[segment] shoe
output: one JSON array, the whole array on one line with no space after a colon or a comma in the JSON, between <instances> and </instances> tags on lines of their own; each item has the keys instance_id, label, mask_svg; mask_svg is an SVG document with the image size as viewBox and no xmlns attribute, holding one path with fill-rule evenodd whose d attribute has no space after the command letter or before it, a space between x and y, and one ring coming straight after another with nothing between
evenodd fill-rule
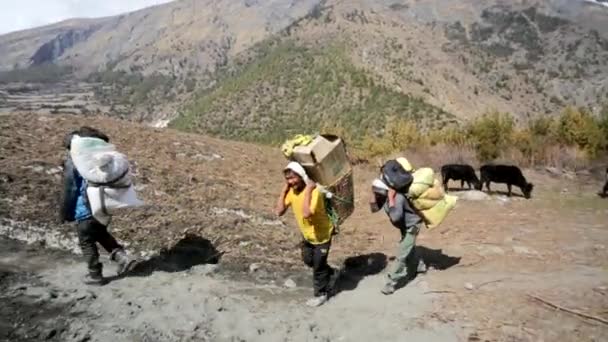
<instances>
[{"instance_id":1,"label":"shoe","mask_svg":"<svg viewBox=\"0 0 608 342\"><path fill-rule=\"evenodd\" d=\"M395 291L395 285L392 283L388 283L382 288L381 293L385 295L390 295L394 293Z\"/></svg>"},{"instance_id":2,"label":"shoe","mask_svg":"<svg viewBox=\"0 0 608 342\"><path fill-rule=\"evenodd\" d=\"M90 273L86 274L83 280L83 282L87 285L94 285L99 286L104 285L108 282L107 281L101 274L97 274Z\"/></svg>"},{"instance_id":3,"label":"shoe","mask_svg":"<svg viewBox=\"0 0 608 342\"><path fill-rule=\"evenodd\" d=\"M417 273L426 273L427 271L427 267L425 263L421 260L420 259L417 268Z\"/></svg>"},{"instance_id":4,"label":"shoe","mask_svg":"<svg viewBox=\"0 0 608 342\"><path fill-rule=\"evenodd\" d=\"M117 275L121 275L131 270L135 264L136 260L130 258L123 249L115 249L111 254L110 259L118 263Z\"/></svg>"},{"instance_id":5,"label":"shoe","mask_svg":"<svg viewBox=\"0 0 608 342\"><path fill-rule=\"evenodd\" d=\"M320 295L322 296L317 296L308 300L306 303L307 306L312 307L318 307L322 305L327 302L328 298L328 296L326 295Z\"/></svg>"}]
</instances>

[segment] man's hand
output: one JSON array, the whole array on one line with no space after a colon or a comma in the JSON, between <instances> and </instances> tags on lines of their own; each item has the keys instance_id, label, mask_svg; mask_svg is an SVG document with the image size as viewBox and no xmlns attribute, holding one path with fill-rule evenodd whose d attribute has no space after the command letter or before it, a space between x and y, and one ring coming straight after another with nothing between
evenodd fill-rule
<instances>
[{"instance_id":1,"label":"man's hand","mask_svg":"<svg viewBox=\"0 0 608 342\"><path fill-rule=\"evenodd\" d=\"M288 194L291 187L290 186L287 182L285 182L281 193L279 196L276 206L275 213L278 217L284 215L287 209L287 205L285 204L285 200Z\"/></svg>"},{"instance_id":2,"label":"man's hand","mask_svg":"<svg viewBox=\"0 0 608 342\"><path fill-rule=\"evenodd\" d=\"M396 190L395 190L391 188L389 188L388 193L388 197L389 199L393 199L393 200L395 199L397 194Z\"/></svg>"},{"instance_id":3,"label":"man's hand","mask_svg":"<svg viewBox=\"0 0 608 342\"><path fill-rule=\"evenodd\" d=\"M394 207L395 205L397 192L394 189L390 188L389 187L388 194L389 207Z\"/></svg>"},{"instance_id":4,"label":"man's hand","mask_svg":"<svg viewBox=\"0 0 608 342\"><path fill-rule=\"evenodd\" d=\"M376 196L373 191L371 194L369 203L371 212L374 213L378 212L380 209L379 205L377 202Z\"/></svg>"}]
</instances>

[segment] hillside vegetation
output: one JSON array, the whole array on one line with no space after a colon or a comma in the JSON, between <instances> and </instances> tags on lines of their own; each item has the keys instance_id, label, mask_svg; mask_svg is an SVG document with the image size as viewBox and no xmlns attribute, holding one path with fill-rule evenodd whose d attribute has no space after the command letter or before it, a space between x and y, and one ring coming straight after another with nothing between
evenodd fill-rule
<instances>
[{"instance_id":1,"label":"hillside vegetation","mask_svg":"<svg viewBox=\"0 0 608 342\"><path fill-rule=\"evenodd\" d=\"M455 122L454 116L415 97L390 89L372 74L356 66L350 61L344 46L340 44L314 47L303 45L288 40L280 42L268 42L258 47L258 57L251 63L237 68L221 79L215 87L202 93L171 125L180 129L217 135L228 138L267 143L277 143L295 133L317 131L323 126L336 125L344 128L349 134L362 136L380 131L390 116L417 121L422 126L438 126Z\"/></svg>"},{"instance_id":2,"label":"hillside vegetation","mask_svg":"<svg viewBox=\"0 0 608 342\"><path fill-rule=\"evenodd\" d=\"M450 113L463 122L493 110L510 113L520 121L539 115L556 115L567 105L587 108L596 115L608 98L608 10L582 1L536 0L521 2L463 0L456 2L440 0L417 1L335 0L291 0L237 1L181 0L119 16L92 20L75 20L0 36L0 71L8 71L0 79L31 82L39 80L52 90L53 82L94 82L94 100L104 115L154 123L174 119L181 113L175 127L256 141L272 142L281 139L276 132L289 131L295 115L299 117L301 128L319 130L337 118L337 123L357 133L379 134L388 116L414 119L419 126L441 126L454 121Z\"/></svg>"},{"instance_id":3,"label":"hillside vegetation","mask_svg":"<svg viewBox=\"0 0 608 342\"><path fill-rule=\"evenodd\" d=\"M376 157L384 157L406 151L427 156L427 161L435 167L452 162L477 164L483 162L502 161L527 167L542 165L574 170L588 168L596 161L605 159L608 146L608 106L605 106L598 118L584 108L566 107L557 117L537 116L518 126L514 117L510 113L490 112L462 125L441 128L424 132L412 121L396 120L388 123L383 134L372 137L367 136L356 145L353 152L358 160L369 161ZM339 129L334 132L343 134L348 139L354 139Z\"/></svg>"}]
</instances>

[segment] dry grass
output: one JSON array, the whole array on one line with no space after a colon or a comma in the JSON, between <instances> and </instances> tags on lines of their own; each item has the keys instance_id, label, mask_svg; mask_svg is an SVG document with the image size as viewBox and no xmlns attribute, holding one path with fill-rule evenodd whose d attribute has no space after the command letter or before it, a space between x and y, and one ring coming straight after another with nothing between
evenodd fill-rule
<instances>
[{"instance_id":1,"label":"dry grass","mask_svg":"<svg viewBox=\"0 0 608 342\"><path fill-rule=\"evenodd\" d=\"M271 148L149 128L134 124L101 118L89 118L77 116L41 116L24 114L4 116L0 126L0 173L11 176L12 182L0 183L0 215L5 218L30 221L39 225L57 226L57 214L59 193L61 188L60 173L56 173L64 154L62 140L65 133L85 124L100 128L111 137L111 141L132 160L136 184L140 189L139 193L148 206L116 217L112 225L113 230L135 250L157 250L170 247L184 236L186 232L197 234L212 241L221 241L228 258L246 258L271 259L282 256L287 260L296 260L291 241L297 241L297 233L288 217L282 223L271 214L282 183L281 170L285 161L279 152ZM246 248L238 248L241 242L250 243ZM58 228L68 231L72 227L66 225Z\"/></svg>"}]
</instances>

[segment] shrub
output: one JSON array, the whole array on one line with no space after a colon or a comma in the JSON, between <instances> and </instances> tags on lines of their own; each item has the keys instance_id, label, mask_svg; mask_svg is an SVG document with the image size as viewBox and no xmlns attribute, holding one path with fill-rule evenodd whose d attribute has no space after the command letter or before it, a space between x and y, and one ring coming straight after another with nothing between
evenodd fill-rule
<instances>
[{"instance_id":1,"label":"shrub","mask_svg":"<svg viewBox=\"0 0 608 342\"><path fill-rule=\"evenodd\" d=\"M604 105L599 118L599 125L603 136L604 142L608 142L608 103Z\"/></svg>"},{"instance_id":2,"label":"shrub","mask_svg":"<svg viewBox=\"0 0 608 342\"><path fill-rule=\"evenodd\" d=\"M474 144L478 158L482 161L487 161L495 159L499 157L501 152L507 149L509 146L514 128L514 121L510 114L506 113L493 112L482 116L470 123L468 127L468 134L470 141Z\"/></svg>"},{"instance_id":3,"label":"shrub","mask_svg":"<svg viewBox=\"0 0 608 342\"><path fill-rule=\"evenodd\" d=\"M559 118L540 116L532 119L525 125L516 128L513 118L508 114L493 112L482 116L463 127L457 126L450 126L439 129L423 131L415 122L393 117L387 120L384 131L373 134L367 134L358 140L357 135L349 135L347 130L339 126L323 127L326 131L345 137L352 141L349 150L358 162L380 161L390 156L403 155L414 159L418 164L437 168L446 163L468 163L473 165L489 161L512 163L525 167L541 165L573 170L588 167L601 151L605 151L608 131L608 105L597 119L588 112L580 109L567 108Z\"/></svg>"},{"instance_id":4,"label":"shrub","mask_svg":"<svg viewBox=\"0 0 608 342\"><path fill-rule=\"evenodd\" d=\"M390 118L387 122L385 129L385 134L384 139L387 140L391 150L390 152L406 150L404 149L420 145L423 141L419 129L416 124L408 120Z\"/></svg>"},{"instance_id":5,"label":"shrub","mask_svg":"<svg viewBox=\"0 0 608 342\"><path fill-rule=\"evenodd\" d=\"M606 141L605 132L603 131L599 121L592 114L585 110L572 107L567 107L559 118L557 126L557 135L561 143L568 146L576 146L585 151L591 157L595 157L605 147Z\"/></svg>"},{"instance_id":6,"label":"shrub","mask_svg":"<svg viewBox=\"0 0 608 342\"><path fill-rule=\"evenodd\" d=\"M433 145L443 144L453 146L461 147L465 146L470 147L469 138L466 132L462 127L456 126L449 126L436 130L432 130L426 134L426 138L429 145Z\"/></svg>"}]
</instances>

